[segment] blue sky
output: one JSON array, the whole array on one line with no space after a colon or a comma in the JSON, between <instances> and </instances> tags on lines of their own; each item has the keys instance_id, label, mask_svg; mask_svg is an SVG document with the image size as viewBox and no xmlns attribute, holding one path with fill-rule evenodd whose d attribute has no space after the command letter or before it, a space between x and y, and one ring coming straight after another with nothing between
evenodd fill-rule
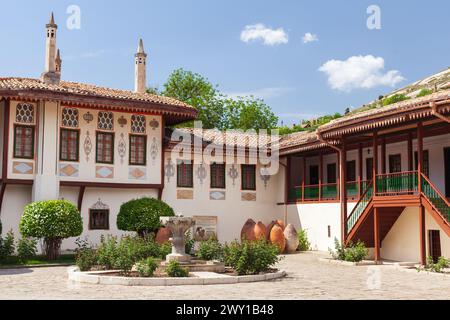
<instances>
[{"instance_id":1,"label":"blue sky","mask_svg":"<svg viewBox=\"0 0 450 320\"><path fill-rule=\"evenodd\" d=\"M347 107L356 107L392 90L449 67L450 35L448 24L449 1L443 0L415 1L398 0L394 1L370 0L301 1L297 0L272 1L254 0L239 1L183 0L148 1L142 0L113 1L101 0L92 1L62 0L4 1L0 5L0 38L3 44L0 53L0 76L38 77L44 68L44 25L48 20L50 11L54 11L59 28L58 43L63 59L63 79L132 90L134 73L133 58L139 36L143 38L149 58L148 84L153 86L162 85L172 70L180 67L200 73L219 86L220 90L229 94L254 94L264 99L286 125L302 119L333 112L341 112ZM81 30L69 30L66 26L68 5L78 5L81 10ZM367 6L377 4L381 11L381 30L367 29ZM317 41L304 43L303 38L306 33L317 36Z\"/></svg>"}]
</instances>

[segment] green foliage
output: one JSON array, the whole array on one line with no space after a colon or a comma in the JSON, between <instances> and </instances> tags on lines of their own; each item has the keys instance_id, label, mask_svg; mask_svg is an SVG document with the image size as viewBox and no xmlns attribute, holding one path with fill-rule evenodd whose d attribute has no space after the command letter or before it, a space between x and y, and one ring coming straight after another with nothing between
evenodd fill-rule
<instances>
[{"instance_id":1,"label":"green foliage","mask_svg":"<svg viewBox=\"0 0 450 320\"><path fill-rule=\"evenodd\" d=\"M287 126L278 127L279 134L280 136L294 133L304 131L306 131L307 130L300 125L295 124L291 127Z\"/></svg>"},{"instance_id":2,"label":"green foliage","mask_svg":"<svg viewBox=\"0 0 450 320\"><path fill-rule=\"evenodd\" d=\"M77 246L76 253L75 261L77 266L79 267L80 271L90 271L97 263L97 255L96 251L90 243L86 239L82 241L79 237L76 241Z\"/></svg>"},{"instance_id":3,"label":"green foliage","mask_svg":"<svg viewBox=\"0 0 450 320\"><path fill-rule=\"evenodd\" d=\"M136 271L139 273L140 277L152 277L154 273L155 270L157 269L158 265L154 258L150 257L149 258L139 261L136 265Z\"/></svg>"},{"instance_id":4,"label":"green foliage","mask_svg":"<svg viewBox=\"0 0 450 320\"><path fill-rule=\"evenodd\" d=\"M26 206L22 217L19 226L20 233L25 237L31 237L48 239L53 238L65 239L66 238L79 236L83 230L83 225L81 216L76 206L69 202L64 200L51 200L47 201L41 201L32 203Z\"/></svg>"},{"instance_id":5,"label":"green foliage","mask_svg":"<svg viewBox=\"0 0 450 320\"><path fill-rule=\"evenodd\" d=\"M167 255L169 255L171 253L172 249L172 245L168 242L165 243L159 246L160 252L160 257L161 259L165 259Z\"/></svg>"},{"instance_id":6,"label":"green foliage","mask_svg":"<svg viewBox=\"0 0 450 320\"><path fill-rule=\"evenodd\" d=\"M450 266L450 259L446 259L446 258L442 256L438 258L437 262L435 263L432 257L430 255L427 259L427 264L425 268L425 269L433 272L442 273L444 268L449 268Z\"/></svg>"},{"instance_id":7,"label":"green foliage","mask_svg":"<svg viewBox=\"0 0 450 320\"><path fill-rule=\"evenodd\" d=\"M210 260L221 260L223 257L223 248L221 244L216 240L212 239L208 239L207 241L200 242L200 244L196 254L196 256L200 259L209 261Z\"/></svg>"},{"instance_id":8,"label":"green foliage","mask_svg":"<svg viewBox=\"0 0 450 320\"><path fill-rule=\"evenodd\" d=\"M110 236L106 237L106 238L102 236L100 245L97 250L97 261L99 265L104 267L107 271L113 269L118 252L117 248L118 244L117 241L117 237Z\"/></svg>"},{"instance_id":9,"label":"green foliage","mask_svg":"<svg viewBox=\"0 0 450 320\"><path fill-rule=\"evenodd\" d=\"M420 89L422 90L418 93L417 97L422 97L432 94L433 92L432 90L424 88L425 89Z\"/></svg>"},{"instance_id":10,"label":"green foliage","mask_svg":"<svg viewBox=\"0 0 450 320\"><path fill-rule=\"evenodd\" d=\"M333 258L338 260L352 262L360 262L368 256L368 250L365 246L364 242L360 241L354 243L350 242L348 246L341 244L338 239L335 238L335 251L329 250Z\"/></svg>"},{"instance_id":11,"label":"green foliage","mask_svg":"<svg viewBox=\"0 0 450 320\"><path fill-rule=\"evenodd\" d=\"M395 94L391 96L383 99L382 102L383 106L385 106L399 102L410 99L410 98L406 96L403 94Z\"/></svg>"},{"instance_id":12,"label":"green foliage","mask_svg":"<svg viewBox=\"0 0 450 320\"><path fill-rule=\"evenodd\" d=\"M255 274L266 271L272 266L276 264L279 260L278 255L278 247L263 240L257 241L243 241L241 242L235 241L230 244L226 244L224 247L224 255L223 259L226 265L231 267L240 275L246 275Z\"/></svg>"},{"instance_id":13,"label":"green foliage","mask_svg":"<svg viewBox=\"0 0 450 320\"><path fill-rule=\"evenodd\" d=\"M119 230L138 232L141 236L152 232L156 232L160 227L160 216L175 216L173 209L166 203L160 200L152 198L142 198L129 201L121 205L117 218L117 226Z\"/></svg>"},{"instance_id":14,"label":"green foliage","mask_svg":"<svg viewBox=\"0 0 450 320\"><path fill-rule=\"evenodd\" d=\"M311 250L311 245L308 239L307 233L305 229L303 229L298 232L299 245L298 248L299 251L307 251Z\"/></svg>"},{"instance_id":15,"label":"green foliage","mask_svg":"<svg viewBox=\"0 0 450 320\"><path fill-rule=\"evenodd\" d=\"M185 251L188 255L189 254L191 253L195 243L195 241L191 234L191 232L192 231L188 230L185 235Z\"/></svg>"},{"instance_id":16,"label":"green foliage","mask_svg":"<svg viewBox=\"0 0 450 320\"><path fill-rule=\"evenodd\" d=\"M32 258L36 256L37 250L37 240L33 238L21 238L18 242L17 248L18 256L22 261L24 261Z\"/></svg>"},{"instance_id":17,"label":"green foliage","mask_svg":"<svg viewBox=\"0 0 450 320\"><path fill-rule=\"evenodd\" d=\"M121 275L128 276L133 266L136 262L138 260L138 256L136 254L136 248L132 245L133 243L127 240L129 238L123 238L118 244L114 262L113 267L115 269L120 270Z\"/></svg>"},{"instance_id":18,"label":"green foliage","mask_svg":"<svg viewBox=\"0 0 450 320\"><path fill-rule=\"evenodd\" d=\"M15 250L14 239L14 235L12 231L12 230L6 234L5 238L2 238L0 234L0 262L2 262L8 258L9 256L13 255Z\"/></svg>"},{"instance_id":19,"label":"green foliage","mask_svg":"<svg viewBox=\"0 0 450 320\"><path fill-rule=\"evenodd\" d=\"M187 268L182 267L178 261L173 260L169 262L166 267L166 271L169 277L187 277L189 276L189 272Z\"/></svg>"}]
</instances>

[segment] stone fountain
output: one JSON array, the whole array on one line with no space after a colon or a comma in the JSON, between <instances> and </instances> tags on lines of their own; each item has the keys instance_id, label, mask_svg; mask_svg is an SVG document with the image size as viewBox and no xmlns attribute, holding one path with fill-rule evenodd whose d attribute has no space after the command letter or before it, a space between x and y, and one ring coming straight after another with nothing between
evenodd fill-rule
<instances>
[{"instance_id":1,"label":"stone fountain","mask_svg":"<svg viewBox=\"0 0 450 320\"><path fill-rule=\"evenodd\" d=\"M172 233L172 237L170 240L172 244L172 253L166 256L166 262L170 261L175 260L183 264L189 264L191 261L191 256L185 252L185 235L186 231L194 226L195 222L192 218L180 216L169 218L165 225Z\"/></svg>"}]
</instances>

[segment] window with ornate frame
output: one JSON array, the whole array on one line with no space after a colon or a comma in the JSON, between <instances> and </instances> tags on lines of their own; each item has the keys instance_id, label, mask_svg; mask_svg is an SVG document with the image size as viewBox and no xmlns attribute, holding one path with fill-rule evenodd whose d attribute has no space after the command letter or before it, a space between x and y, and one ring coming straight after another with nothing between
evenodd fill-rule
<instances>
[{"instance_id":1,"label":"window with ornate frame","mask_svg":"<svg viewBox=\"0 0 450 320\"><path fill-rule=\"evenodd\" d=\"M60 129L60 161L70 161L79 162L79 137L80 135L79 130L67 129Z\"/></svg>"},{"instance_id":2,"label":"window with ornate frame","mask_svg":"<svg viewBox=\"0 0 450 320\"><path fill-rule=\"evenodd\" d=\"M244 190L255 191L256 189L256 173L255 175L256 170L256 166L254 165L246 165L242 164L241 167L241 189Z\"/></svg>"},{"instance_id":3,"label":"window with ornate frame","mask_svg":"<svg viewBox=\"0 0 450 320\"><path fill-rule=\"evenodd\" d=\"M78 128L79 126L79 113L78 109L74 108L68 108L66 107L62 109L61 120L61 125L64 127L74 128Z\"/></svg>"},{"instance_id":4,"label":"window with ornate frame","mask_svg":"<svg viewBox=\"0 0 450 320\"><path fill-rule=\"evenodd\" d=\"M97 128L100 130L105 130L112 131L114 128L114 116L112 112L103 111L99 111L101 112L98 112L98 121Z\"/></svg>"},{"instance_id":5,"label":"window with ornate frame","mask_svg":"<svg viewBox=\"0 0 450 320\"><path fill-rule=\"evenodd\" d=\"M129 140L130 145L129 150L129 164L132 165L140 165L145 166L146 164L147 138L145 135L130 135Z\"/></svg>"},{"instance_id":6,"label":"window with ornate frame","mask_svg":"<svg viewBox=\"0 0 450 320\"><path fill-rule=\"evenodd\" d=\"M35 122L35 108L33 104L27 103L18 103L16 107L16 113L15 122L25 124L34 124Z\"/></svg>"},{"instance_id":7,"label":"window with ornate frame","mask_svg":"<svg viewBox=\"0 0 450 320\"><path fill-rule=\"evenodd\" d=\"M114 162L114 133L102 132L96 132L96 163L113 164Z\"/></svg>"},{"instance_id":8,"label":"window with ornate frame","mask_svg":"<svg viewBox=\"0 0 450 320\"><path fill-rule=\"evenodd\" d=\"M179 161L177 165L177 187L188 188L192 188L193 186L193 166L192 162L188 161Z\"/></svg>"},{"instance_id":9,"label":"window with ornate frame","mask_svg":"<svg viewBox=\"0 0 450 320\"><path fill-rule=\"evenodd\" d=\"M14 125L14 148L13 157L23 159L34 159L35 130L34 126Z\"/></svg>"},{"instance_id":10,"label":"window with ornate frame","mask_svg":"<svg viewBox=\"0 0 450 320\"><path fill-rule=\"evenodd\" d=\"M134 114L131 117L131 132L135 133L139 133L143 134L146 133L146 118L144 115L140 115Z\"/></svg>"},{"instance_id":11,"label":"window with ornate frame","mask_svg":"<svg viewBox=\"0 0 450 320\"><path fill-rule=\"evenodd\" d=\"M210 175L211 181L210 186L211 188L224 189L226 188L225 169L225 164L221 163L212 163L210 166Z\"/></svg>"},{"instance_id":12,"label":"window with ornate frame","mask_svg":"<svg viewBox=\"0 0 450 320\"><path fill-rule=\"evenodd\" d=\"M108 209L89 209L89 229L92 230L109 230L109 216L110 210Z\"/></svg>"}]
</instances>

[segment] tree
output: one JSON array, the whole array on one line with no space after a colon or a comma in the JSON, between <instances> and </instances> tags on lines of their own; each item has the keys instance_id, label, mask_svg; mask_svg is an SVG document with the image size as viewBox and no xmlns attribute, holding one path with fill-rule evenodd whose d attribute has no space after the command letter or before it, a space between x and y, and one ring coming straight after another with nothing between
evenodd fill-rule
<instances>
[{"instance_id":1,"label":"tree","mask_svg":"<svg viewBox=\"0 0 450 320\"><path fill-rule=\"evenodd\" d=\"M64 200L52 200L48 201L41 201L32 203L26 206L19 225L19 230L23 237L44 238L44 252L48 260L56 260L60 253L60 247L63 239L80 236L83 230L83 225L81 216L76 206L69 202Z\"/></svg>"},{"instance_id":2,"label":"tree","mask_svg":"<svg viewBox=\"0 0 450 320\"><path fill-rule=\"evenodd\" d=\"M162 95L180 100L194 107L199 111L198 120L202 121L204 129L217 128L222 129L223 113L223 105L221 102L221 96L216 87L205 78L199 74L181 69L177 69L170 75L167 81L163 86Z\"/></svg>"},{"instance_id":3,"label":"tree","mask_svg":"<svg viewBox=\"0 0 450 320\"><path fill-rule=\"evenodd\" d=\"M175 214L173 209L169 205L162 201L157 199L145 197L145 198L132 200L122 204L117 217L117 226L119 230L137 232L142 237L152 232L155 234L160 227L160 216L174 216Z\"/></svg>"}]
</instances>

